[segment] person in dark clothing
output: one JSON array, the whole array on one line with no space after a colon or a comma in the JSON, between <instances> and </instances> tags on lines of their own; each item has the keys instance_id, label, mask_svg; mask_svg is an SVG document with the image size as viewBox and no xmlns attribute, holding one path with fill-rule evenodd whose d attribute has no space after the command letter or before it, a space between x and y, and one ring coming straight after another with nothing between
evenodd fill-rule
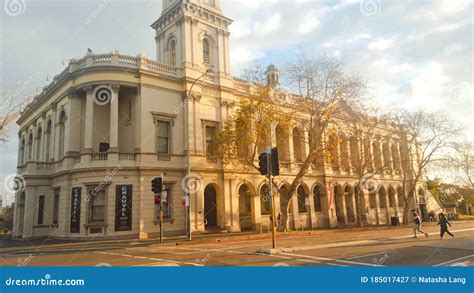
<instances>
[{"instance_id":1,"label":"person in dark clothing","mask_svg":"<svg viewBox=\"0 0 474 293\"><path fill-rule=\"evenodd\" d=\"M451 232L448 231L448 224L450 228L451 226L446 217L443 213L440 213L439 216L439 222L436 224L440 225L440 238L443 239L444 233L446 233L450 235L451 237L455 237L454 236Z\"/></svg>"}]
</instances>

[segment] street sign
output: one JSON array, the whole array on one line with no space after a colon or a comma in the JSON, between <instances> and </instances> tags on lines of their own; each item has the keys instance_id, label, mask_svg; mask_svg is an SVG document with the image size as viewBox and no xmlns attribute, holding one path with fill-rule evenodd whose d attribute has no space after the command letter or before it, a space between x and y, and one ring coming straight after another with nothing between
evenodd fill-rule
<instances>
[{"instance_id":1,"label":"street sign","mask_svg":"<svg viewBox=\"0 0 474 293\"><path fill-rule=\"evenodd\" d=\"M186 195L182 197L182 206L187 207L191 206L190 205L190 201L189 196L186 196Z\"/></svg>"}]
</instances>

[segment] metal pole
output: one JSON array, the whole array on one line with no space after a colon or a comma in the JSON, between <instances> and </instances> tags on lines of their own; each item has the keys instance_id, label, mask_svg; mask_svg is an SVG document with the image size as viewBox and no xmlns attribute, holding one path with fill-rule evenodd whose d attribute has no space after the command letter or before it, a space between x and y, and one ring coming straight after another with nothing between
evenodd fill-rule
<instances>
[{"instance_id":1,"label":"metal pole","mask_svg":"<svg viewBox=\"0 0 474 293\"><path fill-rule=\"evenodd\" d=\"M187 174L188 178L190 178L191 172L190 151L190 143L189 138L190 140L189 134L190 132L188 128L186 140L187 152ZM206 75L215 72L210 68L208 68L203 74L196 79L195 79L187 93L186 99L189 106L189 100L192 93L192 90L196 83L202 78ZM189 199L189 205L186 212L188 216L189 223L187 232L188 236L188 240L192 240L192 230L191 223L192 225L190 209L191 197L191 193L188 193ZM189 115L189 110L188 113ZM188 119L189 121L189 116Z\"/></svg>"},{"instance_id":2,"label":"metal pole","mask_svg":"<svg viewBox=\"0 0 474 293\"><path fill-rule=\"evenodd\" d=\"M271 151L270 147L267 147L266 154L267 152L267 166L268 170L269 186L269 193L271 202L272 232L272 248L276 250L276 229L275 220L276 222L275 213L275 205L273 193L272 178L271 156Z\"/></svg>"},{"instance_id":3,"label":"metal pole","mask_svg":"<svg viewBox=\"0 0 474 293\"><path fill-rule=\"evenodd\" d=\"M160 198L160 243L163 243L163 210L164 190L162 190L162 192ZM164 175L165 174L161 173L162 182L162 186L163 184ZM163 185L162 187L162 189L163 189Z\"/></svg>"}]
</instances>

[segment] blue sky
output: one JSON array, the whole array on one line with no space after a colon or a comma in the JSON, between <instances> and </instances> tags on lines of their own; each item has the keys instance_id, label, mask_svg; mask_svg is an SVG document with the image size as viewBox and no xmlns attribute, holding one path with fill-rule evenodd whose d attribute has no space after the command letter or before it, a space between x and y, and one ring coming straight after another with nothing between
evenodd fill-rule
<instances>
[{"instance_id":1,"label":"blue sky","mask_svg":"<svg viewBox=\"0 0 474 293\"><path fill-rule=\"evenodd\" d=\"M370 82L371 96L385 109L396 107L414 108L422 106L430 110L443 110L469 129L468 136L474 141L473 102L473 2L466 0L419 1L363 0L320 1L314 0L257 0L247 1L222 0L222 9L227 16L234 20L231 30L231 60L233 73L238 76L243 69L256 61L264 65L274 63L282 69L299 50L316 55L325 52L345 59L348 69L359 73ZM161 1L104 0L94 1L2 0L0 27L0 81L3 87L27 82L22 94L33 95L48 83L47 79L61 72L70 58L81 58L89 47L98 53L105 53L115 49L124 54L135 55L143 53L155 59L154 31L149 26L161 14ZM4 177L16 171L17 128L11 128L11 141L6 145L0 146L0 176ZM20 2L21 13L12 17L6 13L6 2Z\"/></svg>"}]
</instances>

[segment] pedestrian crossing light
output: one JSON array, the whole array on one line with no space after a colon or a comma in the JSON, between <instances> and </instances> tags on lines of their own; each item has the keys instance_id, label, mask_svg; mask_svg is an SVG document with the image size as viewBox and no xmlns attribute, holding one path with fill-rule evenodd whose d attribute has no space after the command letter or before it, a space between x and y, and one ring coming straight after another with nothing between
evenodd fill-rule
<instances>
[{"instance_id":1,"label":"pedestrian crossing light","mask_svg":"<svg viewBox=\"0 0 474 293\"><path fill-rule=\"evenodd\" d=\"M153 194L158 195L156 194L161 194L163 191L163 181L162 177L155 177L151 182L152 187L151 189L153 193Z\"/></svg>"}]
</instances>

